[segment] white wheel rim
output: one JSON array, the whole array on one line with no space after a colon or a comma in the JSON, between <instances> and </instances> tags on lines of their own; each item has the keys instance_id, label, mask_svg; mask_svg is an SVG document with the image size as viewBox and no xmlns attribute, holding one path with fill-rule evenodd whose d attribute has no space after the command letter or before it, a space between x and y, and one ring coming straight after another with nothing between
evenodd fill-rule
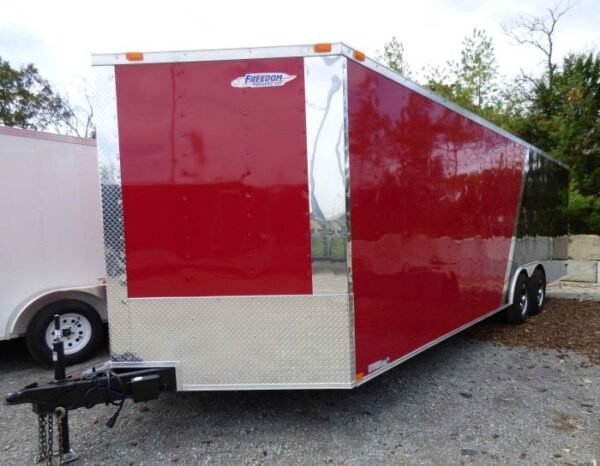
<instances>
[{"instance_id":1,"label":"white wheel rim","mask_svg":"<svg viewBox=\"0 0 600 466\"><path fill-rule=\"evenodd\" d=\"M92 336L92 326L88 319L82 315L77 313L65 313L60 316L60 329L63 335L64 347L64 354L68 355L76 353L85 348L90 341ZM45 340L49 348L53 349L53 340L54 322L52 319L46 330Z\"/></svg>"}]
</instances>

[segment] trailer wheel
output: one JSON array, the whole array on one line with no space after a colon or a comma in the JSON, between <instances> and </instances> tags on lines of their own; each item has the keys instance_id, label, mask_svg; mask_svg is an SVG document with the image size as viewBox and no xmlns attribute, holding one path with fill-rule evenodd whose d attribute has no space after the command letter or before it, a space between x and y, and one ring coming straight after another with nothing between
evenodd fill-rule
<instances>
[{"instance_id":1,"label":"trailer wheel","mask_svg":"<svg viewBox=\"0 0 600 466\"><path fill-rule=\"evenodd\" d=\"M513 295L513 304L505 310L505 317L508 322L512 324L520 324L525 322L530 313L531 303L528 278L525 272L521 272L518 277L516 283Z\"/></svg>"},{"instance_id":2,"label":"trailer wheel","mask_svg":"<svg viewBox=\"0 0 600 466\"><path fill-rule=\"evenodd\" d=\"M95 310L86 303L76 300L66 300L53 303L40 310L30 322L26 335L26 344L33 357L43 363L52 364L52 348L54 324L53 319L55 314L60 315L60 325L63 332L65 359L66 364L74 364L88 359L97 349L103 338L104 329L101 319Z\"/></svg>"},{"instance_id":3,"label":"trailer wheel","mask_svg":"<svg viewBox=\"0 0 600 466\"><path fill-rule=\"evenodd\" d=\"M546 296L546 279L544 271L538 267L533 273L529 283L530 293L530 301L531 301L529 313L531 315L536 315L542 312Z\"/></svg>"}]
</instances>

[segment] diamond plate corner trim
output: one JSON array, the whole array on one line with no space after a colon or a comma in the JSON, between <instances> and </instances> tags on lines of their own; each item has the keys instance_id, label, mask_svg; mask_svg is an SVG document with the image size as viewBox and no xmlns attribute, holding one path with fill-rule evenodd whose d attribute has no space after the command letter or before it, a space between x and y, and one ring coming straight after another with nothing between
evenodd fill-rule
<instances>
[{"instance_id":1,"label":"diamond plate corner trim","mask_svg":"<svg viewBox=\"0 0 600 466\"><path fill-rule=\"evenodd\" d=\"M127 301L127 284L125 270L125 258L119 144L115 70L113 66L94 67L94 73L96 93L97 139L99 176L101 192L105 250L107 302L111 352L116 354L132 352L131 341L131 325Z\"/></svg>"},{"instance_id":2,"label":"diamond plate corner trim","mask_svg":"<svg viewBox=\"0 0 600 466\"><path fill-rule=\"evenodd\" d=\"M348 296L348 315L350 332L349 339L350 373L350 377L355 384L356 364L356 350L355 327L354 297L354 293L350 293Z\"/></svg>"},{"instance_id":3,"label":"diamond plate corner trim","mask_svg":"<svg viewBox=\"0 0 600 466\"><path fill-rule=\"evenodd\" d=\"M349 292L348 267L348 206L346 194L348 190L347 139L344 99L345 58L341 56L332 56L304 57L306 113L306 130L311 246L312 277L313 295Z\"/></svg>"},{"instance_id":4,"label":"diamond plate corner trim","mask_svg":"<svg viewBox=\"0 0 600 466\"><path fill-rule=\"evenodd\" d=\"M131 345L143 361L177 361L179 386L186 390L215 390L242 389L250 387L284 387L288 388L349 387L354 383L353 325L349 294L314 295L188 298L131 299L128 304L131 317Z\"/></svg>"}]
</instances>

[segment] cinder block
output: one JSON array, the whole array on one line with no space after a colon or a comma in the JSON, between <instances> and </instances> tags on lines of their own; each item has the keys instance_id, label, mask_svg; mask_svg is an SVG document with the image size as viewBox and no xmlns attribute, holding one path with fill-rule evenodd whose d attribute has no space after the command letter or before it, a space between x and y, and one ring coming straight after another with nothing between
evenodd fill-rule
<instances>
[{"instance_id":1,"label":"cinder block","mask_svg":"<svg viewBox=\"0 0 600 466\"><path fill-rule=\"evenodd\" d=\"M567 274L564 280L567 281L597 283L598 277L598 261L569 260L567 263Z\"/></svg>"},{"instance_id":2,"label":"cinder block","mask_svg":"<svg viewBox=\"0 0 600 466\"><path fill-rule=\"evenodd\" d=\"M570 259L579 260L587 260L600 261L600 236L596 235L570 235L569 240L568 251Z\"/></svg>"}]
</instances>

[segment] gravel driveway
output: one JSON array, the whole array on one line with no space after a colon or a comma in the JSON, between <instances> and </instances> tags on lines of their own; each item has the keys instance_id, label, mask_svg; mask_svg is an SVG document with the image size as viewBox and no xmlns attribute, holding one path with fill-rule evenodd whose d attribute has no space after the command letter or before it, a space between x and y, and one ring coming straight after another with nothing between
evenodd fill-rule
<instances>
[{"instance_id":1,"label":"gravel driveway","mask_svg":"<svg viewBox=\"0 0 600 466\"><path fill-rule=\"evenodd\" d=\"M369 465L378 464L524 464L560 464L597 466L600 456L600 366L592 364L585 356L569 351L503 346L458 335L357 389L349 391L230 392L166 394L158 401L142 404L127 403L114 429L107 429L104 425L116 408L103 406L71 412L72 445L82 458L74 464L88 465L307 464ZM13 407L0 405L0 465L31 465L35 446L35 418L28 405ZM5 394L50 373L30 359L22 342L0 342L0 393Z\"/></svg>"}]
</instances>

